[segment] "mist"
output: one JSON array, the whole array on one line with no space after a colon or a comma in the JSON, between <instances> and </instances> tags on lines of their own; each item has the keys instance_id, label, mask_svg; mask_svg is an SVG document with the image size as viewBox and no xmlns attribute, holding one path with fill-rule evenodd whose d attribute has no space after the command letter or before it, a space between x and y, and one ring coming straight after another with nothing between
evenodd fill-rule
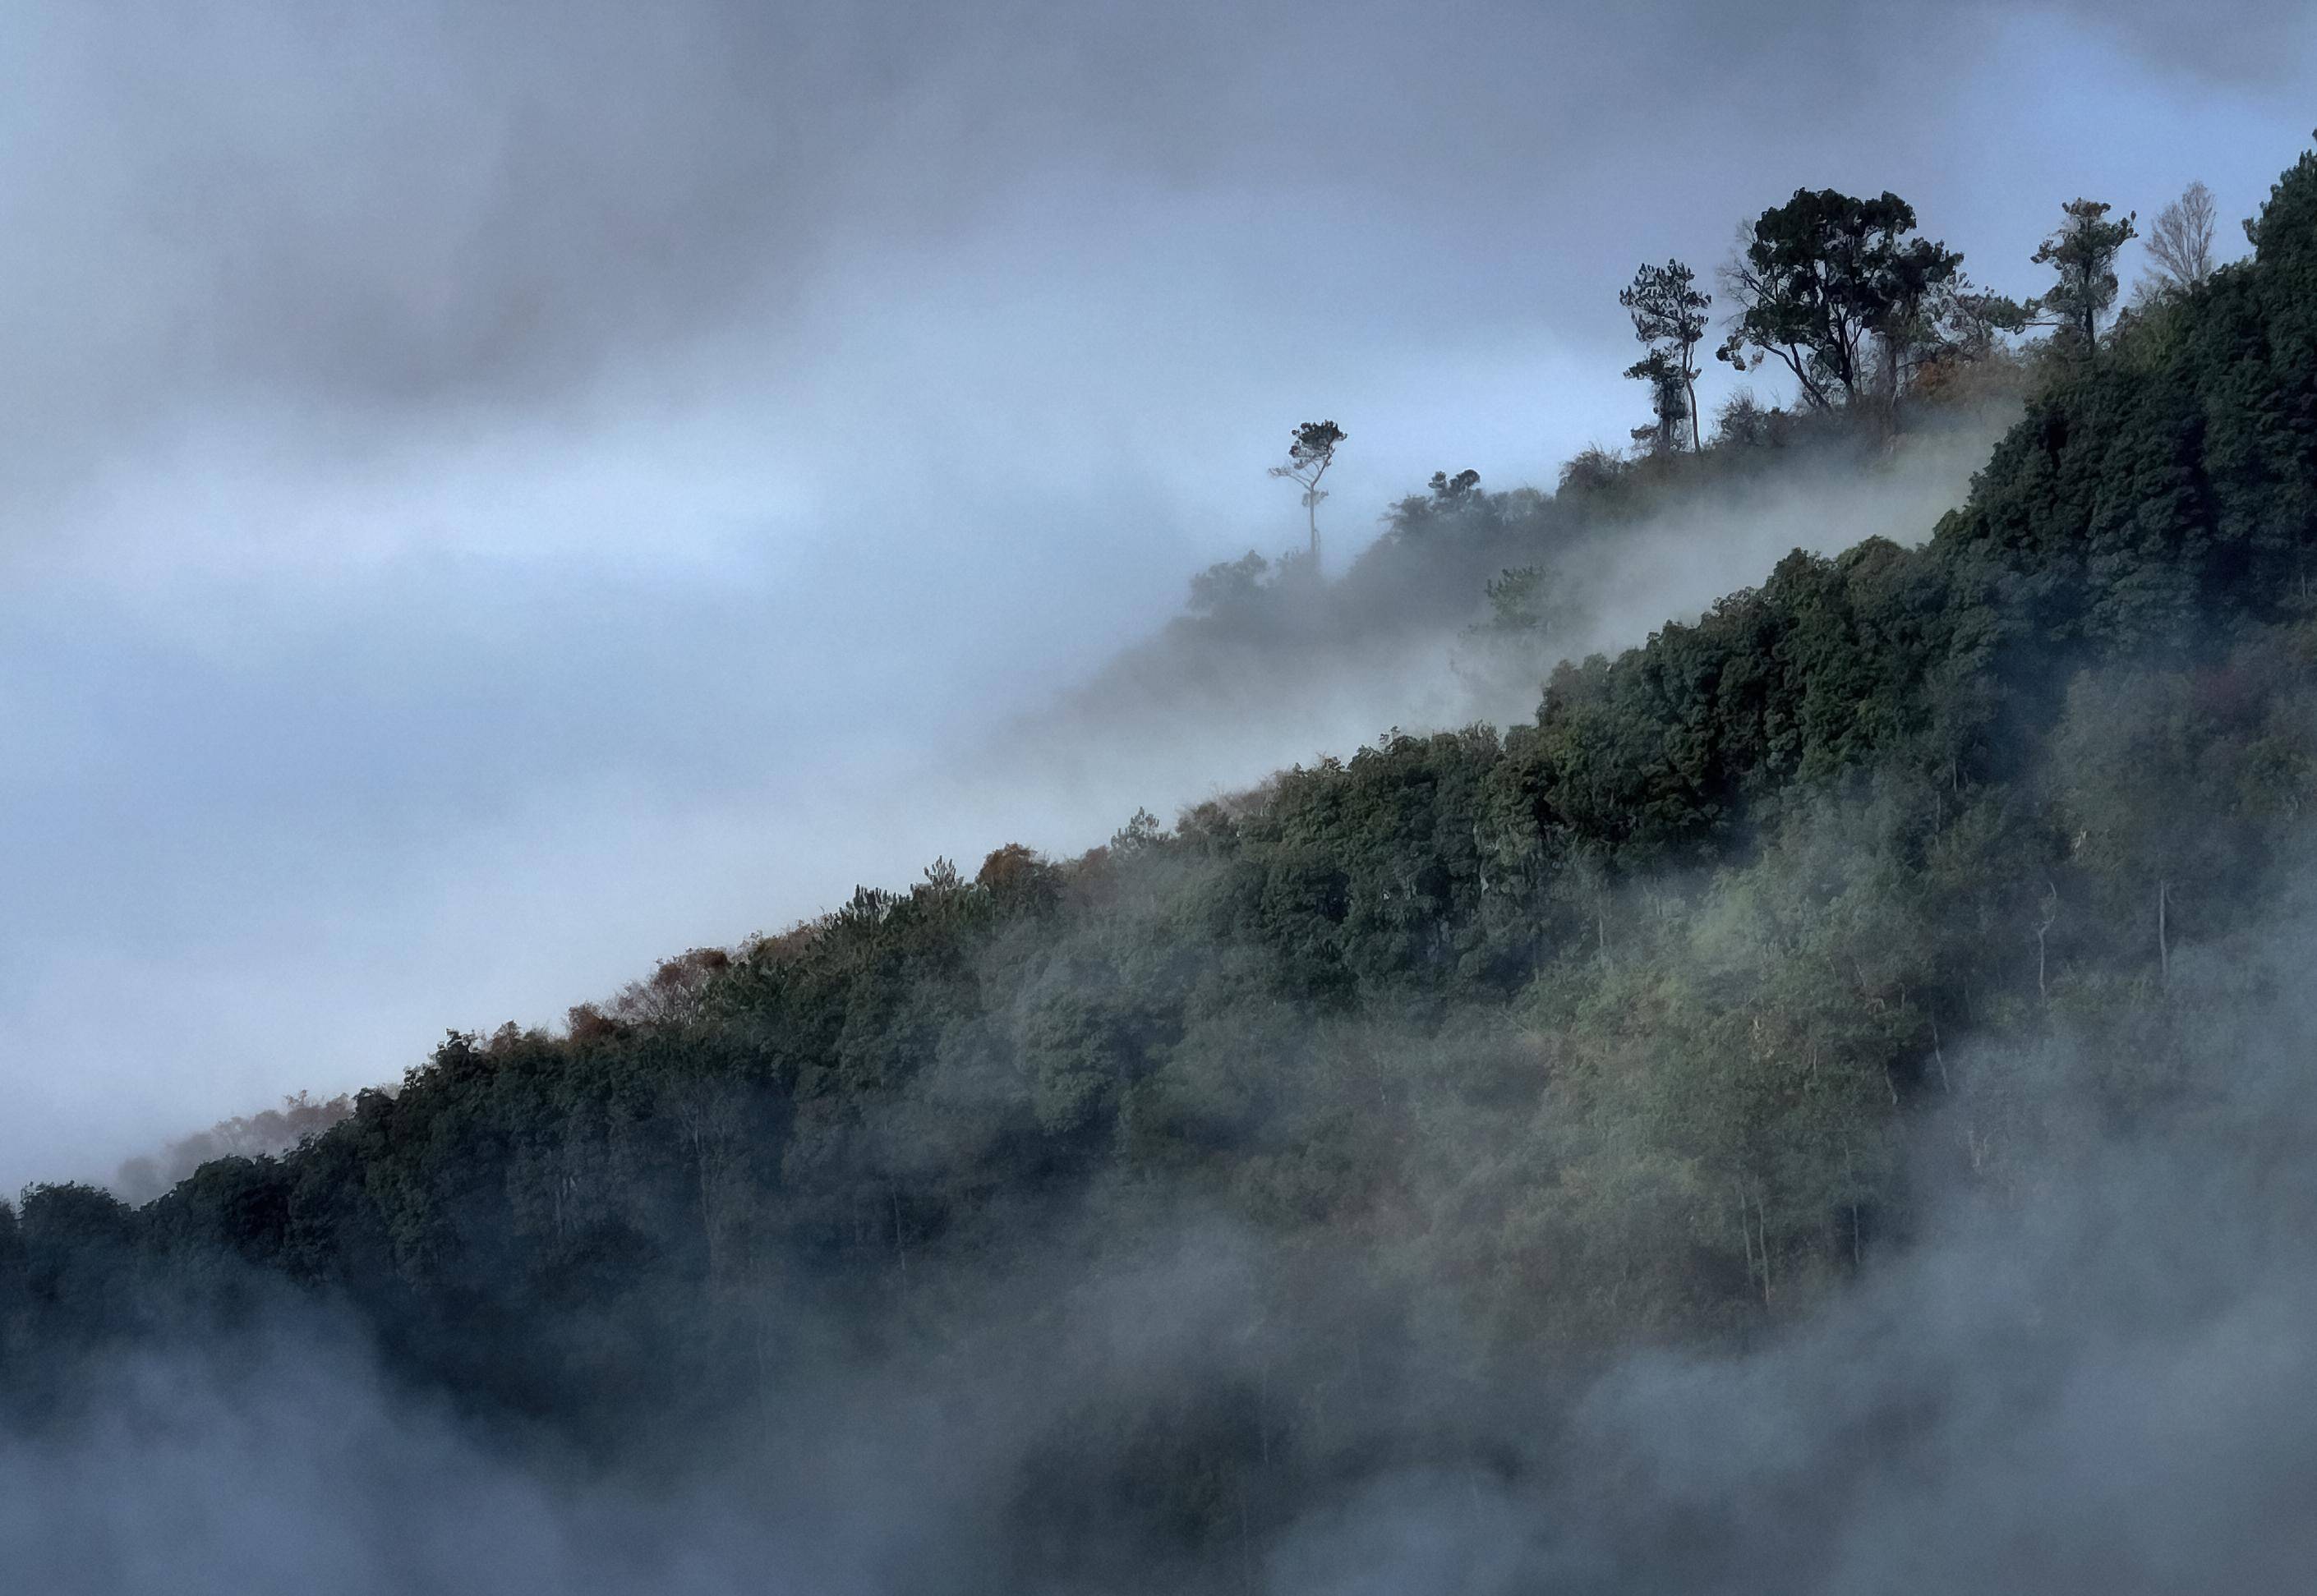
<instances>
[{"instance_id":1,"label":"mist","mask_svg":"<svg viewBox=\"0 0 2317 1596\"><path fill-rule=\"evenodd\" d=\"M981 25L702 3L653 13L416 10L298 26L250 5L15 13L4 185L16 214L0 274L27 315L4 333L0 709L17 755L4 782L10 937L0 976L15 1103L0 1146L7 1177L107 1169L125 1152L300 1089L331 1092L392 1077L447 1026L547 1019L686 945L732 942L997 838L1067 850L1121 822L1406 724L1445 724L1469 709L1427 644L1407 660L1427 685L1298 690L1284 720L1259 701L1213 768L1124 768L953 810L903 797L943 755L1052 701L1173 611L1191 571L1295 536L1293 497L1261 475L1295 420L1337 413L1354 433L1328 510L1335 554L1355 553L1382 507L1442 467L1548 486L1560 461L1637 406L1614 285L1637 255L1718 259L1733 220L1803 179L1901 188L1996 286L2016 283L2057 199L2089 187L2151 204L2197 175L2243 212L2302 114L2307 22L2290 7L2224 9L2183 50L2162 11L2053 9L1955 29L1887 9L1668 12L1647 26L1561 10L1340 13L1308 70L1268 47L1275 17L1184 13L1148 37L1125 12ZM1629 85L1706 84L1648 124L1694 158L1641 161ZM1634 595L1611 642L1713 597L1704 582ZM2017 85L2062 59L2072 92L2134 114L2079 120ZM1805 127L1769 86L1798 58L1834 89ZM1903 60L1917 117L1892 124L1880 84ZM1324 131L1336 159L1306 179L1286 159ZM1633 49L1667 28L1695 42L1668 66Z\"/></svg>"},{"instance_id":2,"label":"mist","mask_svg":"<svg viewBox=\"0 0 2317 1596\"><path fill-rule=\"evenodd\" d=\"M39 1590L1416 1592L2267 1589L2305 1565L2316 1120L2304 968L2317 941L2306 376L2317 163L2304 148L2317 26L2300 8L2047 5L1556 8L893 11L720 0L301 14L218 0L5 17L0 406L0 1554ZM1705 373L1697 399L1792 406L1754 440L1650 450L1620 285L1636 260L1721 261L1734 227L1804 184L1903 192L1990 290L2047 290L2029 255L2080 193L2151 214L2196 178L2220 195L2222 267L2081 339L2017 333L1812 416L1766 370ZM1346 428L1311 562L1295 492L1268 476L1299 421Z\"/></svg>"},{"instance_id":3,"label":"mist","mask_svg":"<svg viewBox=\"0 0 2317 1596\"><path fill-rule=\"evenodd\" d=\"M1969 1035L1949 1038L1950 1080L1904 1148L1918 1219L1835 1296L1808 1294L1733 1342L1500 1369L1476 1328L1434 1301L1409 1324L1391 1275L1346 1236L1266 1237L1164 1186L1114 1190L1049 1219L1045 1244L1001 1271L922 1258L901 1298L952 1317L942 1350L868 1351L801 1279L761 1302L754 1332L770 1351L756 1379L716 1396L725 1419L672 1453L608 1470L579 1455L541 1458L443 1397L382 1371L364 1332L309 1303L266 1291L238 1325L82 1369L61 1406L0 1445L0 1543L39 1589L77 1592L348 1590L968 1592L997 1589L1260 1590L1292 1596L1391 1592L1872 1590L2229 1591L2289 1585L2311 1549L2303 1501L2317 1453L2317 1416L2304 1401L2317 1265L2307 1235L2317 1110L2305 1063L2317 1032L2297 976L2317 937L2306 862L2272 918L2178 957L2169 1003L2196 1018L2190 1048L2166 1058L2104 1057L2093 1027L2065 1023L2030 1051ZM1212 1562L1172 1561L1127 1522L1087 1519L1105 1485L1058 1473L1086 1425L1212 1422L1255 1391L1300 1393L1383 1462L1328 1470L1291 1496L1262 1470L1237 1480L1240 1535ZM1059 1511L1077 1573L1056 1581L1007 1538ZM1332 1333L1290 1333L1275 1315L1300 1295ZM1503 1149L1469 1143L1436 1154L1487 1162ZM1418 1046L1386 1033L1321 1048ZM887 1132L921 1133L917 1110L901 1108ZM2130 1119L2116 1116L2120 1083L2143 1092Z\"/></svg>"}]
</instances>

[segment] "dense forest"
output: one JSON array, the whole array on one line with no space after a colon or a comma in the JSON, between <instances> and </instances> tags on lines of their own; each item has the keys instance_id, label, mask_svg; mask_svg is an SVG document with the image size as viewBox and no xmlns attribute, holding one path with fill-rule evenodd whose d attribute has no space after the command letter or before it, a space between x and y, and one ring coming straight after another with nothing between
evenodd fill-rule
<instances>
[{"instance_id":1,"label":"dense forest","mask_svg":"<svg viewBox=\"0 0 2317 1596\"><path fill-rule=\"evenodd\" d=\"M20 1434L69 1428L130 1357L195 1345L228 1363L284 1319L350 1326L397 1390L440 1405L543 1479L718 1480L756 1508L850 1478L879 1501L942 1502L943 1558L920 1564L895 1529L890 1589L1249 1589L1277 1537L1378 1478L1583 1494L1614 1524L1618 1476L1581 1482L1565 1439L1593 1380L1636 1353L1764 1349L1934 1241L1955 1191L1991 1211L2032 1203L2121 1137L2178 1125L2261 1168L2281 1211L2307 1198L2294 1122L2245 1108L2250 1014L2291 997L2317 765L2317 156L2304 154L2249 227L2254 252L2101 317L2107 251L2062 284L2048 339L1928 335L1812 345L1793 323L1747 325L1803 385L1794 414L1740 403L1698 427L1684 346L1638 366L1654 408L1633 452L1593 451L1548 491L1493 492L1445 471L1338 581L1253 557L1203 574L1175 636L1360 635L1420 610L1533 667L1552 655L1555 561L1665 503L1792 468L1871 470L1893 439L2007 406L2016 415L1960 504L1915 545L1874 538L1831 557L1797 552L1698 618L1552 672L1531 722L1387 737L1060 860L1016 844L732 950L693 950L560 1028L450 1035L430 1058L280 1155L217 1156L139 1208L90 1185L36 1185L0 1213L0 1402ZM1664 1588L1719 1556L1703 1508L1677 1523L1632 1524L1620 1566L1559 1567L1552 1589ZM845 1455L872 1392L906 1468ZM1982 323L2025 328L2032 308L1971 302Z\"/></svg>"}]
</instances>

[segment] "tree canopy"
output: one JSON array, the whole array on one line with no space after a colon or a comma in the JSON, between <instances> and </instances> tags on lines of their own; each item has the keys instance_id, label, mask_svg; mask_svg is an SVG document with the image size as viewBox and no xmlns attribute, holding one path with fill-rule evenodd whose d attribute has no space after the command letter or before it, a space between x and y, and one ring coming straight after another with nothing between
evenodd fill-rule
<instances>
[{"instance_id":1,"label":"tree canopy","mask_svg":"<svg viewBox=\"0 0 2317 1596\"><path fill-rule=\"evenodd\" d=\"M2137 236L2132 212L2110 221L2108 203L2079 198L2063 205L2063 222L2043 241L2033 259L2036 263L2053 265L2057 280L2042 302L2057 318L2081 358L2089 359L2098 349L2100 325L2116 298L2119 286L2114 262L2125 244Z\"/></svg>"},{"instance_id":2,"label":"tree canopy","mask_svg":"<svg viewBox=\"0 0 2317 1596\"><path fill-rule=\"evenodd\" d=\"M1724 290L1738 308L1718 356L1741 370L1764 358L1775 358L1794 376L1806 402L1817 409L1857 399L1872 381L1875 340L1882 340L1894 372L1907 348L1928 338L1944 315L1946 297L1958 283L1963 255L1934 241L1912 236L1918 221L1913 208L1888 191L1870 201L1828 190L1801 190L1785 205L1765 210L1741 235L1739 251L1723 271Z\"/></svg>"},{"instance_id":3,"label":"tree canopy","mask_svg":"<svg viewBox=\"0 0 2317 1596\"><path fill-rule=\"evenodd\" d=\"M1689 421L1691 448L1700 447L1696 418L1695 351L1704 334L1711 296L1695 288L1692 269L1676 259L1660 266L1644 263L1618 298L1631 316L1636 336L1650 352L1624 374L1651 383L1655 426L1645 431L1659 451L1671 449L1681 420Z\"/></svg>"}]
</instances>

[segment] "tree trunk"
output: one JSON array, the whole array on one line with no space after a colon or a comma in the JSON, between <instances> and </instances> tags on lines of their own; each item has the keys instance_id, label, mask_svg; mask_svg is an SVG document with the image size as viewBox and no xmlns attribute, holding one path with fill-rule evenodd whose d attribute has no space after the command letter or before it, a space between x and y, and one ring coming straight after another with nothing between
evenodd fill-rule
<instances>
[{"instance_id":1,"label":"tree trunk","mask_svg":"<svg viewBox=\"0 0 2317 1596\"><path fill-rule=\"evenodd\" d=\"M2168 923L2169 893L2169 880L2160 878L2157 898L2157 925L2160 957L2160 968L2161 978L2169 984L2169 968Z\"/></svg>"},{"instance_id":2,"label":"tree trunk","mask_svg":"<svg viewBox=\"0 0 2317 1596\"><path fill-rule=\"evenodd\" d=\"M2044 917L2036 928L2037 967L2039 999L2048 1002L2047 967L2047 933L2055 923L2058 912L2056 888L2048 885Z\"/></svg>"},{"instance_id":3,"label":"tree trunk","mask_svg":"<svg viewBox=\"0 0 2317 1596\"><path fill-rule=\"evenodd\" d=\"M1766 1200L1758 1194L1755 1199L1762 1267L1763 1298L1767 1309L1770 1305L1772 1298L1771 1259L1767 1244Z\"/></svg>"}]
</instances>

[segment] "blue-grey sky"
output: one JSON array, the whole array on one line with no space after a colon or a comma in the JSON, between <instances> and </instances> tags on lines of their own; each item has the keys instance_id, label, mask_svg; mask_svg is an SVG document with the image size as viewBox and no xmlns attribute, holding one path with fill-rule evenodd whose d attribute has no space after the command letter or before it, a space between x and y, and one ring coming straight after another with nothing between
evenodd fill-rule
<instances>
[{"instance_id":1,"label":"blue-grey sky","mask_svg":"<svg viewBox=\"0 0 2317 1596\"><path fill-rule=\"evenodd\" d=\"M1061 851L1308 746L1195 748L1104 781L1009 772L997 728L1165 618L1197 566L1298 538L1294 495L1263 476L1293 423L1327 414L1352 432L1328 509L1343 551L1435 468L1476 466L1492 486L1549 480L1558 459L1640 419L1616 289L1642 258L1719 262L1739 221L1803 184L1897 191L1994 287L2033 291L2028 257L2063 200L2088 193L2150 214L2196 178L2219 196L2224 246L2307 137L2317 97L2317 21L2299 4L1209 4L558 3L267 5L223 0L26 0L0 14L0 1181L104 1172L121 1154L303 1086L328 1092L396 1075L448 1028L548 1021L689 944L730 941L1012 836Z\"/></svg>"}]
</instances>

